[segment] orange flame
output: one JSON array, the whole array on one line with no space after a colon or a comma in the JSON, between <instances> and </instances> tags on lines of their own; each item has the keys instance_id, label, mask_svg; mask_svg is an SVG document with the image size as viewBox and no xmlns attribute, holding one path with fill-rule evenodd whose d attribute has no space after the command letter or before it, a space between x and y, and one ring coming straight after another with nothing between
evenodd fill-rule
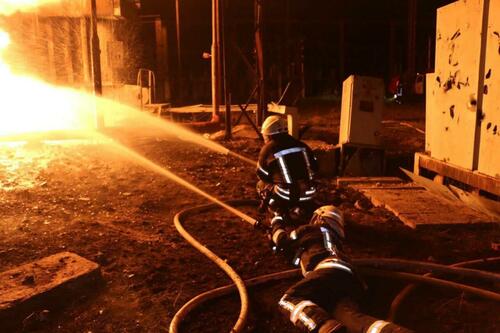
<instances>
[{"instance_id":1,"label":"orange flame","mask_svg":"<svg viewBox=\"0 0 500 333\"><path fill-rule=\"evenodd\" d=\"M62 0L0 0L0 15L11 15L19 11L31 11L38 7L38 6L55 3L58 3Z\"/></svg>"},{"instance_id":2,"label":"orange flame","mask_svg":"<svg viewBox=\"0 0 500 333\"><path fill-rule=\"evenodd\" d=\"M10 43L9 35L4 31L0 30L0 92L2 99L0 106L0 136L19 134L33 132L60 130L81 130L93 128L95 123L95 101L93 96L67 88L54 86L32 77L12 73L8 65L2 60L2 53Z\"/></svg>"}]
</instances>

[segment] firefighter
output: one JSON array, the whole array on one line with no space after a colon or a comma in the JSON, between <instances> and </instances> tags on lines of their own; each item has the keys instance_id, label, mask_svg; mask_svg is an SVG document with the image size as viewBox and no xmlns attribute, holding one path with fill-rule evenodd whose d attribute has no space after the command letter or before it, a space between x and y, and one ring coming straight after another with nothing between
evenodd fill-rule
<instances>
[{"instance_id":1,"label":"firefighter","mask_svg":"<svg viewBox=\"0 0 500 333\"><path fill-rule=\"evenodd\" d=\"M257 175L259 179L257 190L262 203L261 208L268 208L272 213L285 219L291 209L301 209L312 212L314 205L314 199L317 191L314 180L317 169L317 162L310 148L304 143L294 138L288 134L286 121L279 116L275 115L266 118L262 126L261 132L264 138L265 144L260 151L257 169Z\"/></svg>"},{"instance_id":2,"label":"firefighter","mask_svg":"<svg viewBox=\"0 0 500 333\"><path fill-rule=\"evenodd\" d=\"M332 317L330 313L338 300L347 296L357 297L363 292L363 285L358 278L349 260L343 253L341 246L341 241L344 237L344 225L342 212L334 206L323 206L314 211L310 222L302 225L291 225L279 217L274 217L271 221L270 238L276 252L282 252L295 266L300 266L304 279L287 290L279 302L280 310L285 313L293 324L303 329L307 332L321 333L346 332L344 326Z\"/></svg>"},{"instance_id":3,"label":"firefighter","mask_svg":"<svg viewBox=\"0 0 500 333\"><path fill-rule=\"evenodd\" d=\"M287 290L279 302L280 309L290 320L294 325L309 333L329 333L350 332L365 332L369 333L386 332L410 332L398 326L360 313L357 305L366 288L364 283L357 274L349 259L345 254L342 248L342 242L345 237L343 213L337 207L329 205L321 207L315 210L309 223L294 226L276 217L272 219L269 231L269 236L276 252L281 252L295 265L300 267L304 278ZM343 307L353 314L351 322L345 325L333 317L333 312Z\"/></svg>"}]
</instances>

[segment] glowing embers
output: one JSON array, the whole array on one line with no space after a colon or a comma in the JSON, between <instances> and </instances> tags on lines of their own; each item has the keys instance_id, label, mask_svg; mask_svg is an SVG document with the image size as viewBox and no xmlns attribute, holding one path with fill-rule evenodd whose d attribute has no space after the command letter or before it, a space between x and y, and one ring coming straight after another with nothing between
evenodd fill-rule
<instances>
[{"instance_id":1,"label":"glowing embers","mask_svg":"<svg viewBox=\"0 0 500 333\"><path fill-rule=\"evenodd\" d=\"M25 142L0 142L0 190L7 191L28 189L40 184L40 181L38 180L40 172L46 168L51 158L47 153L41 150L35 150L28 148Z\"/></svg>"}]
</instances>

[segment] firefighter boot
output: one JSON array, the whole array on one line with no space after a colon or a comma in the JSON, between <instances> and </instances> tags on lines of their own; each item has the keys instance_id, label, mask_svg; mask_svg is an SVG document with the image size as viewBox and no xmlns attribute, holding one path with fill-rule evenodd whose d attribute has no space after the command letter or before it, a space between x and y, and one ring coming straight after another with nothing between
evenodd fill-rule
<instances>
[{"instance_id":1,"label":"firefighter boot","mask_svg":"<svg viewBox=\"0 0 500 333\"><path fill-rule=\"evenodd\" d=\"M318 333L347 333L347 328L337 321L333 319L331 319L327 321L319 328Z\"/></svg>"}]
</instances>

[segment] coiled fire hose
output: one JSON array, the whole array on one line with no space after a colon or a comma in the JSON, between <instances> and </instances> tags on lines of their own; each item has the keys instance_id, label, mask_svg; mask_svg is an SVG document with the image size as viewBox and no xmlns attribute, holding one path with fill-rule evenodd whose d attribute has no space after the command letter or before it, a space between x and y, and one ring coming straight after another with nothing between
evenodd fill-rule
<instances>
[{"instance_id":1,"label":"coiled fire hose","mask_svg":"<svg viewBox=\"0 0 500 333\"><path fill-rule=\"evenodd\" d=\"M216 264L230 277L234 284L221 287L205 292L195 297L182 306L174 316L170 324L169 333L179 333L179 327L185 317L195 308L206 301L230 294L237 290L240 296L241 304L239 317L232 329L231 333L240 333L245 326L248 315L248 294L245 286L255 286L274 281L301 276L300 270L296 269L264 275L243 281L239 275L222 259L200 243L185 230L181 223L188 217L220 207L216 204L209 204L186 209L180 212L174 217L174 224L179 233L194 247ZM486 271L407 260L373 258L375 259L358 259L353 261L362 275L376 276L401 280L409 282L426 284L444 288L458 290L487 299L500 302L500 293L450 281L416 274L390 271L395 269L413 272L431 272L435 274L446 274L464 278L473 278L481 282L491 284L497 288L500 284L500 275ZM254 200L235 200L226 202L232 206L255 206L259 203ZM255 226L258 221L250 219L245 219L245 221ZM480 260L470 262L475 264ZM460 262L460 266L465 264Z\"/></svg>"}]
</instances>

